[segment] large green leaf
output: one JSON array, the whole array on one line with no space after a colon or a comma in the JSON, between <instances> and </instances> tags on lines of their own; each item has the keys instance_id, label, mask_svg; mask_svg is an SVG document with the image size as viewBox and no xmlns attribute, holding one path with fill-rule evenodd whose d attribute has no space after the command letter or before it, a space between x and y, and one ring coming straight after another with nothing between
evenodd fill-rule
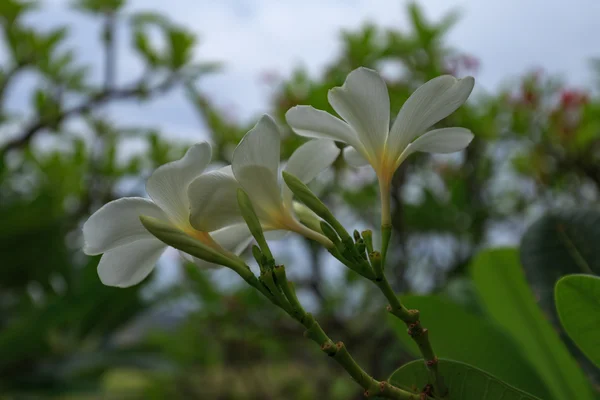
<instances>
[{"instance_id":1,"label":"large green leaf","mask_svg":"<svg viewBox=\"0 0 600 400\"><path fill-rule=\"evenodd\" d=\"M541 400L536 397L520 390L508 384L484 371L464 363L450 360L440 359L439 368L449 392L447 400ZM392 374L389 380L393 385L419 394L428 382L428 372L422 360L416 360L401 367Z\"/></svg>"},{"instance_id":2,"label":"large green leaf","mask_svg":"<svg viewBox=\"0 0 600 400\"><path fill-rule=\"evenodd\" d=\"M591 274L600 275L600 249L597 245L600 241L600 212L595 210L566 210L550 212L535 222L524 235L521 244L521 261L528 281L539 300L539 303L546 313L551 316L553 322L559 327L554 298L554 288L557 281L563 276L570 274Z\"/></svg>"},{"instance_id":3,"label":"large green leaf","mask_svg":"<svg viewBox=\"0 0 600 400\"><path fill-rule=\"evenodd\" d=\"M438 357L443 357L463 362L485 370L514 386L546 399L551 397L540 376L525 358L517 345L512 338L485 319L469 312L460 306L440 296L405 296L402 301L410 308L420 310L422 323L429 331L429 337ZM400 339L416 357L420 354L418 348L406 332L406 326L395 317L390 320Z\"/></svg>"},{"instance_id":4,"label":"large green leaf","mask_svg":"<svg viewBox=\"0 0 600 400\"><path fill-rule=\"evenodd\" d=\"M569 275L559 280L555 289L556 306L562 324L569 335L577 345L595 365L600 366L600 278L587 275Z\"/></svg>"},{"instance_id":5,"label":"large green leaf","mask_svg":"<svg viewBox=\"0 0 600 400\"><path fill-rule=\"evenodd\" d=\"M539 304L552 323L570 352L589 375L593 376L596 381L600 381L600 372L587 358L572 341L561 325L556 311L554 295L554 288L557 281L563 276L570 274L587 274L600 275L600 248L596 245L600 240L600 211L593 209L583 209L579 210L566 210L549 212L533 224L524 235L521 245L521 259L525 272L526 277L535 294Z\"/></svg>"},{"instance_id":6,"label":"large green leaf","mask_svg":"<svg viewBox=\"0 0 600 400\"><path fill-rule=\"evenodd\" d=\"M520 345L524 354L536 368L556 400L571 399L589 400L593 398L590 386L583 373L537 305L525 280L517 249L496 249L480 253L473 262L471 272L479 294L491 317L506 329Z\"/></svg>"}]
</instances>

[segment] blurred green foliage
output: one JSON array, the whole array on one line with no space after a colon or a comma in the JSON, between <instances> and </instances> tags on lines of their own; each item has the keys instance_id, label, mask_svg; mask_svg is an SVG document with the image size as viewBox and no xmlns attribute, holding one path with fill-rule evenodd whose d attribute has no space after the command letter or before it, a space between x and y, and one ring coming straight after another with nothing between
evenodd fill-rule
<instances>
[{"instance_id":1,"label":"blurred green foliage","mask_svg":"<svg viewBox=\"0 0 600 400\"><path fill-rule=\"evenodd\" d=\"M42 31L27 21L28 14L43 11L44 4L26 0L1 0L0 5L1 38L7 55L0 68L0 361L0 399L52 398L67 399L131 398L148 399L359 399L362 395L347 376L302 338L298 328L251 290L228 281L231 275L204 273L184 264L179 284L164 288L150 280L130 289L104 287L96 277L97 258L81 254L80 223L103 203L125 195L144 195L143 182L153 168L181 156L189 144L171 141L167 132L123 125L102 113L104 107L118 101L145 102L172 91L182 90L205 126L217 161L229 162L234 147L255 121L234 122L201 90L204 75L218 72L219 62L195 62L196 38L188 29L152 12L126 13L124 0L82 0L73 2L73 11L102 21L97 50L103 54L102 82L92 80L89 66L77 60L77 48L68 48L69 26ZM490 245L499 234L515 244L531 220L558 208L589 208L596 214L600 184L600 99L591 92L580 92L539 70L516 78L498 93L476 92L470 102L438 125L469 127L477 137L460 158L418 154L402 166L393 180L393 232L388 272L399 292L428 292L436 297L410 297L423 311L440 354L470 363L536 395L562 400L574 383L588 389L579 370L572 372L547 360L556 350L577 368L575 358L595 385L600 381L598 372L572 344L564 353L558 338L553 338L550 352L535 347L538 337L528 323L553 337L552 328L542 315L523 316L520 324L511 319L516 309L536 309L525 282L480 274L500 262L487 253L475 259L477 251ZM476 74L477 59L447 45L445 36L458 20L456 13L431 23L418 6L411 3L409 29L382 28L371 24L341 34L342 49L316 79L301 68L274 82L270 113L281 122L288 108L303 103L331 112L326 91L342 83L349 72L360 66L384 69L394 113L419 85L440 74ZM414 358L414 350L396 337L396 327L373 328L383 316L383 299L351 272L329 280L321 249L302 240L296 247L306 255L296 260L293 253L281 255L296 274L302 299L310 302L331 337L342 339L368 372L386 377L399 365ZM569 255L552 228L564 214L549 214L525 236L522 257L530 284L553 324L552 287L557 278L572 271ZM314 188L349 223L370 227L377 221L378 195L374 174L353 170L340 158L334 165L332 178L317 182ZM524 370L512 371L502 364L495 367L468 345L461 360L452 344L464 339L459 330L443 338L443 308L455 309L463 316L472 336L482 335L506 342L506 355L520 348ZM127 83L117 83L115 29L128 26L130 50L143 64L143 74ZM20 115L7 105L21 74L34 73L37 82L28 94L30 108ZM584 240L597 232L596 219L559 221ZM286 159L305 139L285 131L282 155ZM144 143L144 152L120 161L118 155L131 139ZM532 245L546 244L547 260L532 260L528 238L537 235ZM527 303L490 290L511 291L509 284L518 285ZM524 371L537 371L544 384L535 377L523 384ZM512 274L522 270L516 254L510 261Z\"/></svg>"}]
</instances>

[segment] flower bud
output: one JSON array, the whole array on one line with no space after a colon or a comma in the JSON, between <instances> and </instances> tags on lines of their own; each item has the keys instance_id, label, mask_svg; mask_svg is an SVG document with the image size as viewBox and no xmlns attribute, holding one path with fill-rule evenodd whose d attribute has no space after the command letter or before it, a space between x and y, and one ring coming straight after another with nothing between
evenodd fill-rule
<instances>
[{"instance_id":1,"label":"flower bud","mask_svg":"<svg viewBox=\"0 0 600 400\"><path fill-rule=\"evenodd\" d=\"M379 279L383 277L382 259L382 256L380 252L376 251L369 253L369 258L377 279Z\"/></svg>"},{"instance_id":2,"label":"flower bud","mask_svg":"<svg viewBox=\"0 0 600 400\"><path fill-rule=\"evenodd\" d=\"M252 235L257 242L267 262L273 261L273 257L265 239L262 227L253 207L252 203L245 191L241 188L237 190L237 196L238 204L241 213Z\"/></svg>"},{"instance_id":3,"label":"flower bud","mask_svg":"<svg viewBox=\"0 0 600 400\"><path fill-rule=\"evenodd\" d=\"M236 269L246 266L241 261L235 260L212 248L198 240L188 235L184 232L156 218L142 215L139 218L141 222L148 231L158 239L168 245L200 259L204 260L208 262Z\"/></svg>"},{"instance_id":4,"label":"flower bud","mask_svg":"<svg viewBox=\"0 0 600 400\"><path fill-rule=\"evenodd\" d=\"M364 240L361 238L357 241L356 246L356 248L358 252L363 260L367 260L366 247Z\"/></svg>"},{"instance_id":5,"label":"flower bud","mask_svg":"<svg viewBox=\"0 0 600 400\"><path fill-rule=\"evenodd\" d=\"M332 215L330 211L324 203L298 178L284 170L282 173L284 181L297 198L309 208L322 218L328 220Z\"/></svg>"},{"instance_id":6,"label":"flower bud","mask_svg":"<svg viewBox=\"0 0 600 400\"><path fill-rule=\"evenodd\" d=\"M333 228L326 222L321 220L320 225L321 231L322 231L324 235L336 245L341 244L340 240L337 234Z\"/></svg>"},{"instance_id":7,"label":"flower bud","mask_svg":"<svg viewBox=\"0 0 600 400\"><path fill-rule=\"evenodd\" d=\"M374 251L373 246L373 242L372 231L370 230L365 230L363 231L362 232L362 237L363 239L368 253L372 253Z\"/></svg>"},{"instance_id":8,"label":"flower bud","mask_svg":"<svg viewBox=\"0 0 600 400\"><path fill-rule=\"evenodd\" d=\"M303 204L295 201L293 203L293 209L295 214L300 221L309 228L317 232L322 233L320 225L321 220L313 211Z\"/></svg>"},{"instance_id":9,"label":"flower bud","mask_svg":"<svg viewBox=\"0 0 600 400\"><path fill-rule=\"evenodd\" d=\"M255 245L253 245L252 248L252 254L258 265L262 268L262 266L266 260L259 247Z\"/></svg>"},{"instance_id":10,"label":"flower bud","mask_svg":"<svg viewBox=\"0 0 600 400\"><path fill-rule=\"evenodd\" d=\"M343 241L349 240L352 241L352 239L348 233L323 202L298 178L284 170L282 174L287 185L297 198L309 208L333 227L342 240Z\"/></svg>"}]
</instances>

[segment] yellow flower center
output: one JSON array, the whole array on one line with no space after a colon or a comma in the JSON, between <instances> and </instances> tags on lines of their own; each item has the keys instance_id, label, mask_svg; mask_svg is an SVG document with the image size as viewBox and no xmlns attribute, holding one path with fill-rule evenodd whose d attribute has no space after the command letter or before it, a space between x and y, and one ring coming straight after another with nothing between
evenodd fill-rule
<instances>
[{"instance_id":1,"label":"yellow flower center","mask_svg":"<svg viewBox=\"0 0 600 400\"><path fill-rule=\"evenodd\" d=\"M195 229L190 226L187 226L183 228L180 227L186 234L200 241L210 247L221 252L223 250L221 246L217 243L213 239L208 232L200 231Z\"/></svg>"}]
</instances>

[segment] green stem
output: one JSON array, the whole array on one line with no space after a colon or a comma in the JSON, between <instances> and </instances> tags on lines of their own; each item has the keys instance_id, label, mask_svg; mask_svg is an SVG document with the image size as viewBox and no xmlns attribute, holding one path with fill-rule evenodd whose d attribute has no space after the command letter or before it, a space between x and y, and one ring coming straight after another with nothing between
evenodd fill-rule
<instances>
[{"instance_id":1,"label":"green stem","mask_svg":"<svg viewBox=\"0 0 600 400\"><path fill-rule=\"evenodd\" d=\"M400 319L407 325L409 334L417 344L419 348L428 370L431 382L437 395L444 399L447 396L448 390L444 384L438 368L438 360L432 347L428 337L428 330L422 327L419 320L419 312L415 310L409 310L404 307L393 291L384 273L379 273L376 269L376 278L375 283L380 289L389 302L388 311ZM390 197L390 184L388 179L381 179L380 176L379 183L382 213L381 218L382 247L381 249L381 270L385 268L386 258L392 231L391 220Z\"/></svg>"},{"instance_id":2,"label":"green stem","mask_svg":"<svg viewBox=\"0 0 600 400\"><path fill-rule=\"evenodd\" d=\"M379 288L389 302L388 311L400 319L407 324L411 324L418 321L418 313L414 310L409 310L403 305L399 299L395 294L384 274L379 280L375 280L373 281Z\"/></svg>"},{"instance_id":3,"label":"green stem","mask_svg":"<svg viewBox=\"0 0 600 400\"><path fill-rule=\"evenodd\" d=\"M448 390L444 383L438 368L438 359L429 340L428 334L428 330L422 327L419 318L419 312L416 310L408 310L400 301L393 291L385 275L383 275L382 279L373 281L380 289L389 302L388 311L404 322L408 329L408 333L417 345L426 365L429 374L430 380L434 387L435 393L442 398L447 397Z\"/></svg>"},{"instance_id":4,"label":"green stem","mask_svg":"<svg viewBox=\"0 0 600 400\"><path fill-rule=\"evenodd\" d=\"M284 294L290 302L283 305L276 304L283 300L278 296L277 300L271 293L275 289L266 290L265 286L252 274L252 278L246 273L241 277L252 286L261 291L269 300L282 308L286 313L306 327L305 336L319 345L322 351L334 359L365 391L365 397L372 397L376 396L396 400L420 400L421 396L396 387L385 381L379 381L370 376L367 372L363 370L350 354L342 342L334 343L311 314L306 312L298 301L292 286L287 280L283 266L277 266L274 271L277 282L272 281L272 275L266 277L270 287L273 282L282 288ZM237 272L240 270L233 269Z\"/></svg>"},{"instance_id":5,"label":"green stem","mask_svg":"<svg viewBox=\"0 0 600 400\"><path fill-rule=\"evenodd\" d=\"M307 314L301 323L307 328L305 335L319 345L322 351L326 353L345 369L348 374L365 390L364 394L366 398L377 396L398 400L420 400L419 395L409 392L393 386L385 381L378 381L361 368L348 351L342 341L334 344L311 314Z\"/></svg>"},{"instance_id":6,"label":"green stem","mask_svg":"<svg viewBox=\"0 0 600 400\"><path fill-rule=\"evenodd\" d=\"M392 231L392 226L390 225L382 225L381 227L382 243L381 253L382 259L382 266L385 267L386 263L386 257L391 237Z\"/></svg>"},{"instance_id":7,"label":"green stem","mask_svg":"<svg viewBox=\"0 0 600 400\"><path fill-rule=\"evenodd\" d=\"M276 303L278 305L289 314L294 312L285 296L281 291L279 287L275 282L273 278L273 273L270 269L269 271L264 271L261 275L259 281L261 281L268 289Z\"/></svg>"},{"instance_id":8,"label":"green stem","mask_svg":"<svg viewBox=\"0 0 600 400\"><path fill-rule=\"evenodd\" d=\"M439 363L436 355L429 340L429 331L421 326L420 321L418 321L412 324L407 324L408 328L408 333L417 345L424 360L429 374L429 379L433 386L435 393L443 399L448 395L448 390L444 383L438 368Z\"/></svg>"}]
</instances>

